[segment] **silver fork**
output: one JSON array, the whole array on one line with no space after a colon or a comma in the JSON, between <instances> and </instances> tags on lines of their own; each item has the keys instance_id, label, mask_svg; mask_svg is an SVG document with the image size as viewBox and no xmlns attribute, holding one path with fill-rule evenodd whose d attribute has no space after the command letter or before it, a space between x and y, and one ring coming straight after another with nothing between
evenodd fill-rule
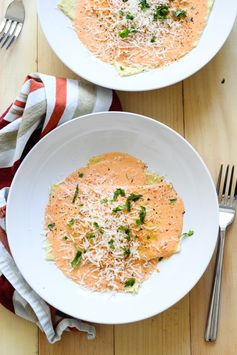
<instances>
[{"instance_id":1,"label":"silver fork","mask_svg":"<svg viewBox=\"0 0 237 355\"><path fill-rule=\"evenodd\" d=\"M221 187L223 168L223 164L221 166L217 183L217 193L219 200L219 235L217 256L215 269L213 283L213 287L211 295L205 334L205 340L208 342L212 342L216 340L217 336L218 322L219 314L220 296L221 286L222 270L224 250L225 239L225 235L227 227L233 222L235 216L237 197L237 182L236 182L233 196L232 198L232 193L234 174L234 166L232 166L230 176L229 178L229 169L230 171L229 164L226 169L222 191L220 194Z\"/></svg>"},{"instance_id":2,"label":"silver fork","mask_svg":"<svg viewBox=\"0 0 237 355\"><path fill-rule=\"evenodd\" d=\"M8 7L6 12L5 17L0 25L0 44L2 49L7 44L6 49L8 49L13 43L19 35L22 29L25 17L25 11L24 6L22 0L14 0L14 1L10 3Z\"/></svg>"}]
</instances>

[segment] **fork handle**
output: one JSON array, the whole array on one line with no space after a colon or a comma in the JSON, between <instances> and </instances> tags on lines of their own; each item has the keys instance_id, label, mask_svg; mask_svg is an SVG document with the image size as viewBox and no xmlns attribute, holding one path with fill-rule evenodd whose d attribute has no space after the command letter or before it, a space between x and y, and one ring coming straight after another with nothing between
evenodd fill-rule
<instances>
[{"instance_id":1,"label":"fork handle","mask_svg":"<svg viewBox=\"0 0 237 355\"><path fill-rule=\"evenodd\" d=\"M225 239L225 229L220 229L218 244L218 248L214 275L213 286L211 295L208 315L205 334L205 341L210 342L214 342L217 337L218 322L219 314L220 297L221 287L222 271L223 261L224 249Z\"/></svg>"}]
</instances>

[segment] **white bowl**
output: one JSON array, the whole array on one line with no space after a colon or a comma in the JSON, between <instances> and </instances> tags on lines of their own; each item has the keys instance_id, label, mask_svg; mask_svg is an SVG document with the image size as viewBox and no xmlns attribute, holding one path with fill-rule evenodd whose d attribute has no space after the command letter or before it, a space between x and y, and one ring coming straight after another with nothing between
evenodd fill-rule
<instances>
[{"instance_id":1,"label":"white bowl","mask_svg":"<svg viewBox=\"0 0 237 355\"><path fill-rule=\"evenodd\" d=\"M66 123L49 134L34 147L24 160L15 176L10 191L7 213L7 231L12 254L23 276L34 290L51 305L72 316L89 321L101 323L126 323L144 319L163 311L181 299L197 282L204 272L212 256L217 239L218 223L218 206L215 188L208 170L198 154L185 139L168 127L147 117L129 113L107 112L87 115ZM91 156L112 151L127 152L138 157L148 164L149 169L163 175L172 182L185 203L184 232L192 228L195 232L194 236L183 240L180 253L159 264L160 273L155 272L142 286L137 295L126 294L96 293L82 288L68 278L51 262L45 260L43 228L44 210L48 200L50 185L63 179L70 173L86 163Z\"/></svg>"},{"instance_id":2,"label":"white bowl","mask_svg":"<svg viewBox=\"0 0 237 355\"><path fill-rule=\"evenodd\" d=\"M142 91L156 89L168 86L187 78L208 63L212 58L220 49L229 35L235 19L237 11L237 0L215 0L208 22L197 47L184 57L170 65L164 68L151 70L140 74L121 78L114 67L98 60L81 44L72 28L71 22L57 7L58 0L52 0L48 1L42 0L38 0L38 13L40 22L45 35L51 47L64 64L80 76L89 81L101 86L118 90L131 91Z\"/></svg>"}]
</instances>

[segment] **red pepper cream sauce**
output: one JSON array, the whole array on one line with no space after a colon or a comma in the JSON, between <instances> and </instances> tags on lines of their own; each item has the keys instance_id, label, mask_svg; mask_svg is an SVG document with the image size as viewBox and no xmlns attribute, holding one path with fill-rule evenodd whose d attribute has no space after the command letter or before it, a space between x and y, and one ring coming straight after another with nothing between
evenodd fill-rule
<instances>
[{"instance_id":1,"label":"red pepper cream sauce","mask_svg":"<svg viewBox=\"0 0 237 355\"><path fill-rule=\"evenodd\" d=\"M76 13L74 21L74 27L81 42L98 58L107 63L115 64L122 75L129 75L129 68L136 68L145 69L163 66L177 60L192 50L197 44L201 34L205 26L213 0L126 0L79 0L76 6Z\"/></svg>"},{"instance_id":2,"label":"red pepper cream sauce","mask_svg":"<svg viewBox=\"0 0 237 355\"><path fill-rule=\"evenodd\" d=\"M47 242L50 250L51 257L62 272L81 286L100 292L112 290L135 292L157 267L159 259L171 256L179 250L182 231L184 208L182 200L177 194L173 186L162 178L148 171L145 164L138 159L125 153L113 152L91 158L87 165L70 174L64 181L52 187L48 204L45 213L45 225Z\"/></svg>"}]
</instances>

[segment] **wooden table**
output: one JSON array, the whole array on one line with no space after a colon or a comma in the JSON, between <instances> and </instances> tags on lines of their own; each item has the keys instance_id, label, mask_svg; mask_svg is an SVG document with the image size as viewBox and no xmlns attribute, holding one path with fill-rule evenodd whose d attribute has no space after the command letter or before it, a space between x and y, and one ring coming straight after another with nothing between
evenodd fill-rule
<instances>
[{"instance_id":1,"label":"wooden table","mask_svg":"<svg viewBox=\"0 0 237 355\"><path fill-rule=\"evenodd\" d=\"M97 339L89 342L83 334L64 334L61 342L52 345L48 344L44 335L32 324L21 319L0 307L0 355L7 355L115 355L233 355L237 353L237 229L235 224L229 229L225 253L219 331L217 343L205 343L203 338L213 271L213 261L209 266L204 276L191 292L173 307L158 316L135 324L114 326L97 325ZM123 105L124 110L148 115L168 125L184 135L203 157L213 176L216 179L220 163L237 163L237 26L234 30L221 51L207 66L190 78L173 86L160 90L142 93L118 93ZM27 73L40 72L73 78L77 76L68 70L53 53L49 47L38 23L36 11L36 1L24 0L27 15L23 33L10 51L0 50L0 113L4 110L17 94ZM0 19L3 14L9 1L3 0L0 4Z\"/></svg>"}]
</instances>

